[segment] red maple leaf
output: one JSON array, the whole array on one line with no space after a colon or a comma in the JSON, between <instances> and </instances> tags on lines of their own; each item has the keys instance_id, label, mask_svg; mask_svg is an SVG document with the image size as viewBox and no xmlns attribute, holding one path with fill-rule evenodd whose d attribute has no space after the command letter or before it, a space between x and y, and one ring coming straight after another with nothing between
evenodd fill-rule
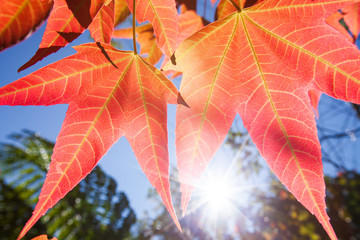
<instances>
[{"instance_id":1,"label":"red maple leaf","mask_svg":"<svg viewBox=\"0 0 360 240\"><path fill-rule=\"evenodd\" d=\"M176 225L180 227L172 205L169 188L168 171L169 164L166 121L167 117L166 107L167 103L176 103L179 99L177 89L161 72L132 52L118 51L111 46L92 43L75 47L78 53L74 55L47 66L0 89L0 105L39 105L70 104L61 130L57 139L48 173L32 216L20 234L19 239L36 223L41 216L84 178L96 165L101 158L121 136L126 136L144 172L163 200Z\"/></svg>"},{"instance_id":2,"label":"red maple leaf","mask_svg":"<svg viewBox=\"0 0 360 240\"><path fill-rule=\"evenodd\" d=\"M182 195L182 207L184 211L197 181L226 136L236 114L239 113L255 144L270 167L280 180L309 211L314 214L332 239L337 239L326 214L325 193L320 146L313 112L308 93L309 89L316 89L336 98L360 103L360 64L359 51L336 31L325 23L325 18L351 1L341 0L319 0L315 1L293 0L268 0L246 9L238 7L238 11L202 29L182 42L175 53L177 61L176 66L168 64L168 68L184 72L180 90L190 108L179 106L177 112L176 137L176 149ZM243 6L239 0L238 6Z\"/></svg>"},{"instance_id":3,"label":"red maple leaf","mask_svg":"<svg viewBox=\"0 0 360 240\"><path fill-rule=\"evenodd\" d=\"M136 20L141 23L148 21L152 24L156 38L156 43L161 50L166 55L170 57L174 52L178 44L179 25L175 0L135 0L136 14ZM131 11L133 10L133 0L126 0Z\"/></svg>"},{"instance_id":4,"label":"red maple leaf","mask_svg":"<svg viewBox=\"0 0 360 240\"><path fill-rule=\"evenodd\" d=\"M115 20L114 9L115 0L111 0L109 4L103 6L94 18L88 27L92 37L94 38L95 42L106 43L110 43L113 32Z\"/></svg>"}]
</instances>

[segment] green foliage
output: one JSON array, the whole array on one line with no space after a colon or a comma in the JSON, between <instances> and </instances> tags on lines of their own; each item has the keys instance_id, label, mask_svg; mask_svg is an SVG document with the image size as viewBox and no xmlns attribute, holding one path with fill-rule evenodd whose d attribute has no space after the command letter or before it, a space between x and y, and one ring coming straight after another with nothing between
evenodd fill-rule
<instances>
[{"instance_id":1,"label":"green foliage","mask_svg":"<svg viewBox=\"0 0 360 240\"><path fill-rule=\"evenodd\" d=\"M90 174L64 198L61 204L55 205L36 227L31 232L31 236L36 236L42 233L46 233L50 236L56 236L60 239L124 239L130 236L130 229L136 220L135 214L131 208L125 194L116 190L117 186L115 180L105 174L100 167L95 167L94 171ZM9 239L16 238L23 225L30 216L45 177L53 147L52 143L30 131L24 131L23 133L11 135L12 144L2 144L0 152L0 164L2 171L0 182L1 195L0 212L0 228L5 234L1 234L0 239Z\"/></svg>"},{"instance_id":2,"label":"green foliage","mask_svg":"<svg viewBox=\"0 0 360 240\"><path fill-rule=\"evenodd\" d=\"M262 206L258 210L251 213L247 216L255 222L255 232L248 232L245 228L239 233L243 239L272 239L281 240L292 239L296 240L309 239L328 239L327 234L318 223L315 217L308 212L291 194L287 192L284 188L275 178L271 187L271 194L268 192L256 192L251 201ZM328 213L331 220L331 223L338 235L339 239L360 239L360 208L358 204L360 200L360 174L348 170L347 172L341 173L336 177L326 177L327 195L329 199L327 206Z\"/></svg>"}]
</instances>

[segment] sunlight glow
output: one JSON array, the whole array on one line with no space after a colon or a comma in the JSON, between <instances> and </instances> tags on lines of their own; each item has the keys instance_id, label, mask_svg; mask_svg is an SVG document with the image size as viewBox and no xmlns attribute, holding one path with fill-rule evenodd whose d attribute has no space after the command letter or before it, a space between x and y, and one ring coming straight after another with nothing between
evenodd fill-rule
<instances>
[{"instance_id":1,"label":"sunlight glow","mask_svg":"<svg viewBox=\"0 0 360 240\"><path fill-rule=\"evenodd\" d=\"M212 181L208 182L208 183L204 188L203 190L204 194L204 201L216 212L218 212L222 207L226 207L225 205L229 204L230 196L231 192L231 188L228 183L225 182L224 179L213 179Z\"/></svg>"},{"instance_id":2,"label":"sunlight glow","mask_svg":"<svg viewBox=\"0 0 360 240\"><path fill-rule=\"evenodd\" d=\"M229 179L224 176L216 176L212 175L211 177L207 178L205 182L199 187L199 199L201 203L204 207L205 213L208 219L216 221L219 217L222 218L231 215L234 211L235 206L233 206L234 199L235 187L233 183Z\"/></svg>"}]
</instances>

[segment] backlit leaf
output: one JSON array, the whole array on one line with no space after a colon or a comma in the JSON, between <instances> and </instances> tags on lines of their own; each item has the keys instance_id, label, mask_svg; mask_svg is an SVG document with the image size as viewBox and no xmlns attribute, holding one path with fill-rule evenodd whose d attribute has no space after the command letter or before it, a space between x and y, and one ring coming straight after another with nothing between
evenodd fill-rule
<instances>
[{"instance_id":1,"label":"backlit leaf","mask_svg":"<svg viewBox=\"0 0 360 240\"><path fill-rule=\"evenodd\" d=\"M237 11L237 10L233 4L228 0L220 0L220 1L217 7L216 12L215 18L216 20L221 19L234 12ZM241 6L241 8L247 8L252 6L265 0L239 0L239 2L235 1L234 0L234 4L238 4L235 6Z\"/></svg>"},{"instance_id":2,"label":"backlit leaf","mask_svg":"<svg viewBox=\"0 0 360 240\"><path fill-rule=\"evenodd\" d=\"M308 93L309 89L316 89L333 97L356 103L360 102L359 80L360 76L360 55L358 50L335 30L324 22L326 18L337 10L354 1L338 0L278 0L269 0L234 13L202 29L181 43L176 52L177 65L172 67L169 63L168 68L184 72L180 90L190 108L178 106L176 131L177 157L182 193L182 208L185 210L191 194L201 174L223 141L236 114L239 113L254 142L272 170L282 182L309 211L314 214L332 239L337 239L328 219L325 202L325 188L321 155L314 116Z\"/></svg>"},{"instance_id":3,"label":"backlit leaf","mask_svg":"<svg viewBox=\"0 0 360 240\"><path fill-rule=\"evenodd\" d=\"M168 157L167 128L167 113L166 109L167 103L176 103L178 99L178 92L175 86L157 69L143 60L132 52L118 51L111 46L92 43L75 47L78 53L41 69L4 87L0 88L0 105L41 105L70 104L63 125L56 142L48 174L40 194L39 199L32 216L20 234L19 239L23 237L26 233L48 209L54 206L60 199L83 179L96 165L101 158L121 136L125 136L129 142L144 172L163 200L171 216L180 230L180 226L171 203L168 175L169 162Z\"/></svg>"},{"instance_id":4,"label":"backlit leaf","mask_svg":"<svg viewBox=\"0 0 360 240\"><path fill-rule=\"evenodd\" d=\"M220 0L220 1L217 7L216 12L215 18L216 20L221 19L234 12L237 11L235 7L228 1L230 0Z\"/></svg>"},{"instance_id":5,"label":"backlit leaf","mask_svg":"<svg viewBox=\"0 0 360 240\"><path fill-rule=\"evenodd\" d=\"M2 0L0 6L0 50L4 49L16 43L24 38L28 34L37 27L40 23L44 21L48 14L52 6L52 0Z\"/></svg>"},{"instance_id":6,"label":"backlit leaf","mask_svg":"<svg viewBox=\"0 0 360 240\"><path fill-rule=\"evenodd\" d=\"M152 24L156 38L156 43L161 50L166 55L170 57L174 52L178 44L178 38L179 26L176 7L175 0L135 0L136 14L136 20L141 23L148 21ZM133 0L126 0L131 11L133 10Z\"/></svg>"},{"instance_id":7,"label":"backlit leaf","mask_svg":"<svg viewBox=\"0 0 360 240\"><path fill-rule=\"evenodd\" d=\"M183 13L179 14L179 43L200 29L204 26L202 20L200 16L196 14L196 12L192 10L188 10ZM180 73L182 72L166 71L166 75L167 75L171 74L171 78L174 78L182 74ZM168 62L170 61L170 58L166 55L163 61L163 66Z\"/></svg>"},{"instance_id":8,"label":"backlit leaf","mask_svg":"<svg viewBox=\"0 0 360 240\"><path fill-rule=\"evenodd\" d=\"M88 28L92 36L96 42L106 43L110 43L113 32L114 26L114 0L113 0L107 5L103 5L102 7L93 20L90 24Z\"/></svg>"},{"instance_id":9,"label":"backlit leaf","mask_svg":"<svg viewBox=\"0 0 360 240\"><path fill-rule=\"evenodd\" d=\"M84 32L88 27L106 0L54 0L54 6L48 19L46 28L41 42L37 51L33 57L18 70L21 71L33 65L47 56L57 51L71 42Z\"/></svg>"}]
</instances>

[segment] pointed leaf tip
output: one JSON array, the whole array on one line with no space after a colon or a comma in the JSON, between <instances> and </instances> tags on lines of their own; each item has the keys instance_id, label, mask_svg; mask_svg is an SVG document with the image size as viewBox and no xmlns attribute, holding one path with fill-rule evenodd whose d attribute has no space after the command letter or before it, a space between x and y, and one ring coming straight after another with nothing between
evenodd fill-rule
<instances>
[{"instance_id":1,"label":"pointed leaf tip","mask_svg":"<svg viewBox=\"0 0 360 240\"><path fill-rule=\"evenodd\" d=\"M176 65L176 59L175 54L172 54L171 58L170 59L172 64L175 65Z\"/></svg>"},{"instance_id":2,"label":"pointed leaf tip","mask_svg":"<svg viewBox=\"0 0 360 240\"><path fill-rule=\"evenodd\" d=\"M183 98L180 93L180 91L178 94L177 103L184 106L188 108L190 108L190 107Z\"/></svg>"}]
</instances>

